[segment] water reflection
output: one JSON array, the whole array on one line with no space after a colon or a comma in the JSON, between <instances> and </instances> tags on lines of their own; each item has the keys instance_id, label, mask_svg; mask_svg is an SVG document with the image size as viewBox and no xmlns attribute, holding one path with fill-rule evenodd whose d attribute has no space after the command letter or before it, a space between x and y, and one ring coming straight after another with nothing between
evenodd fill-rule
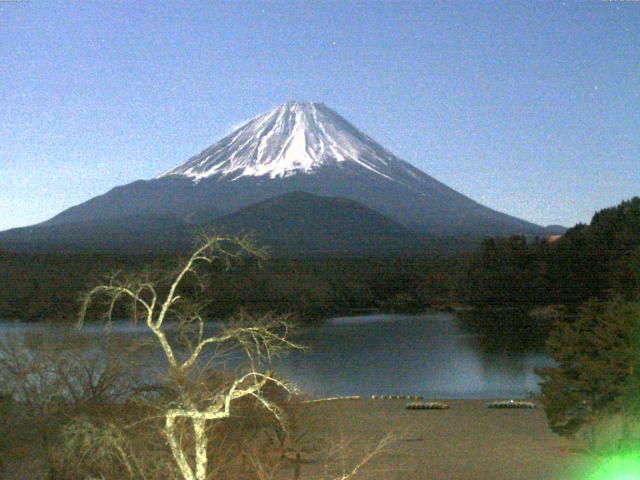
<instances>
[{"instance_id":1,"label":"water reflection","mask_svg":"<svg viewBox=\"0 0 640 480\"><path fill-rule=\"evenodd\" d=\"M280 375L291 380L311 396L394 394L418 394L433 398L471 398L524 397L530 392L538 392L537 378L532 368L548 365L550 361L539 346L528 343L525 338L497 339L481 334L476 322L447 313L433 312L420 315L374 315L333 319L320 326L306 329L298 335L297 341L309 347L304 351L293 351L276 361L276 368ZM149 335L144 326L125 323L115 323L110 332L129 340L144 339ZM51 327L39 325L14 325L0 322L0 333L34 330L54 334ZM145 363L164 369L166 365L158 349L149 349ZM83 328L86 335L103 335L103 326L89 325ZM227 361L233 365L234 359L228 356Z\"/></svg>"},{"instance_id":2,"label":"water reflection","mask_svg":"<svg viewBox=\"0 0 640 480\"><path fill-rule=\"evenodd\" d=\"M381 315L335 319L327 324L304 332L298 340L310 347L308 353L294 352L279 362L280 372L314 395L422 394L428 397L453 398L491 398L503 396L520 397L538 391L537 378L533 372L534 367L550 364L548 358L540 351L523 349L516 351L498 348L499 343L488 342L484 335L464 328L460 319L451 314L437 312L420 315Z\"/></svg>"},{"instance_id":3,"label":"water reflection","mask_svg":"<svg viewBox=\"0 0 640 480\"><path fill-rule=\"evenodd\" d=\"M550 321L530 317L526 308L513 307L515 308L489 308L462 312L457 315L457 323L462 330L471 334L478 334L479 341L477 346L483 353L510 352L523 353L536 351L537 352L544 352L544 342L551 325Z\"/></svg>"}]
</instances>

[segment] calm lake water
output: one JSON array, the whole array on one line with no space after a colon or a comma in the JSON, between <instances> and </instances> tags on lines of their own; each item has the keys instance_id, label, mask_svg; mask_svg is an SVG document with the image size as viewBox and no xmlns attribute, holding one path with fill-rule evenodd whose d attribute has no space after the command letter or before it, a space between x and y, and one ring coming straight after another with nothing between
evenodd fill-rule
<instances>
[{"instance_id":1,"label":"calm lake water","mask_svg":"<svg viewBox=\"0 0 640 480\"><path fill-rule=\"evenodd\" d=\"M313 397L347 395L393 394L404 395L418 394L430 398L476 398L480 399L525 397L531 392L539 392L538 378L533 371L534 367L551 365L550 359L541 351L524 346L516 350L503 348L491 341L489 349L483 335L471 333L462 320L454 314L435 312L416 315L397 314L357 316L331 319L321 326L305 329L296 339L309 348L304 351L294 351L277 360L275 365L278 373L293 382L305 392ZM116 324L112 329L113 334L130 338L147 335L142 325ZM0 335L19 330L41 330L42 326L17 325L0 322ZM102 335L102 327L88 325L84 331L90 335ZM50 327L44 327L44 334L54 334Z\"/></svg>"}]
</instances>

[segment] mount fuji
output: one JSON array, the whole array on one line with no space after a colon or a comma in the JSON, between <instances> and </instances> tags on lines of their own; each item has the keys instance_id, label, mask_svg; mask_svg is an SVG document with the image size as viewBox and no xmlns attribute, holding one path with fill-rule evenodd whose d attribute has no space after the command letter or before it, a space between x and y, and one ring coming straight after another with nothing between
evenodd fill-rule
<instances>
[{"instance_id":1,"label":"mount fuji","mask_svg":"<svg viewBox=\"0 0 640 480\"><path fill-rule=\"evenodd\" d=\"M39 225L0 233L0 239L19 243L21 239L37 243L37 238L50 236L57 232L58 241L63 242L64 232L93 228L97 225L122 225L126 237L126 225L143 225L135 230L137 239L144 237L147 225L154 224L148 233L158 235L158 226L166 222L174 233L183 225L208 224L265 200L296 192L303 192L322 197L341 197L370 209L396 223L402 230L434 236L456 236L477 237L516 234L545 235L551 233L543 227L488 208L459 193L394 155L324 104L305 102L289 102L251 120L224 138L180 165L149 180L141 180L115 188L105 194L68 209ZM296 208L295 201L288 208Z\"/></svg>"}]
</instances>

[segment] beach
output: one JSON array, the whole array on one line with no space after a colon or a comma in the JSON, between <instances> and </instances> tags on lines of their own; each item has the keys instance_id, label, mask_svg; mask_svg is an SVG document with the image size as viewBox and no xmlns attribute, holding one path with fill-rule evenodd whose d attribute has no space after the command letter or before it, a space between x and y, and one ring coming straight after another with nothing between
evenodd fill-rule
<instances>
[{"instance_id":1,"label":"beach","mask_svg":"<svg viewBox=\"0 0 640 480\"><path fill-rule=\"evenodd\" d=\"M378 441L390 432L394 432L398 439L363 467L361 478L396 480L563 480L575 478L571 473L586 459L577 453L574 441L557 436L548 427L544 412L539 406L533 409L489 409L485 400L455 400L445 402L451 406L446 410L409 410L405 408L406 400L351 399L316 402L307 405L309 415L315 425L321 425L326 436L344 444L345 457L343 461L345 470L356 464L365 452L372 449ZM301 467L301 478L315 478L321 467L312 461Z\"/></svg>"}]
</instances>

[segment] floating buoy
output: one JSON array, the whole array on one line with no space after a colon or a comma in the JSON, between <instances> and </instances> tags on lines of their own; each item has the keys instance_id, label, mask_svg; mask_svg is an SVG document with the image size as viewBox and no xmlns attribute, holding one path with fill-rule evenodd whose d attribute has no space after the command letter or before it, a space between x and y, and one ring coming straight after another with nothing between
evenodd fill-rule
<instances>
[{"instance_id":1,"label":"floating buoy","mask_svg":"<svg viewBox=\"0 0 640 480\"><path fill-rule=\"evenodd\" d=\"M371 396L371 399L390 400L421 400L425 397L417 395L375 395L375 394Z\"/></svg>"},{"instance_id":2,"label":"floating buoy","mask_svg":"<svg viewBox=\"0 0 640 480\"><path fill-rule=\"evenodd\" d=\"M449 404L442 402L435 401L433 402L414 402L406 404L404 408L411 410L444 410L450 408Z\"/></svg>"},{"instance_id":3,"label":"floating buoy","mask_svg":"<svg viewBox=\"0 0 640 480\"><path fill-rule=\"evenodd\" d=\"M531 409L535 408L535 404L533 402L520 400L501 400L499 401L494 401L487 404L487 408L505 409L512 408Z\"/></svg>"}]
</instances>

